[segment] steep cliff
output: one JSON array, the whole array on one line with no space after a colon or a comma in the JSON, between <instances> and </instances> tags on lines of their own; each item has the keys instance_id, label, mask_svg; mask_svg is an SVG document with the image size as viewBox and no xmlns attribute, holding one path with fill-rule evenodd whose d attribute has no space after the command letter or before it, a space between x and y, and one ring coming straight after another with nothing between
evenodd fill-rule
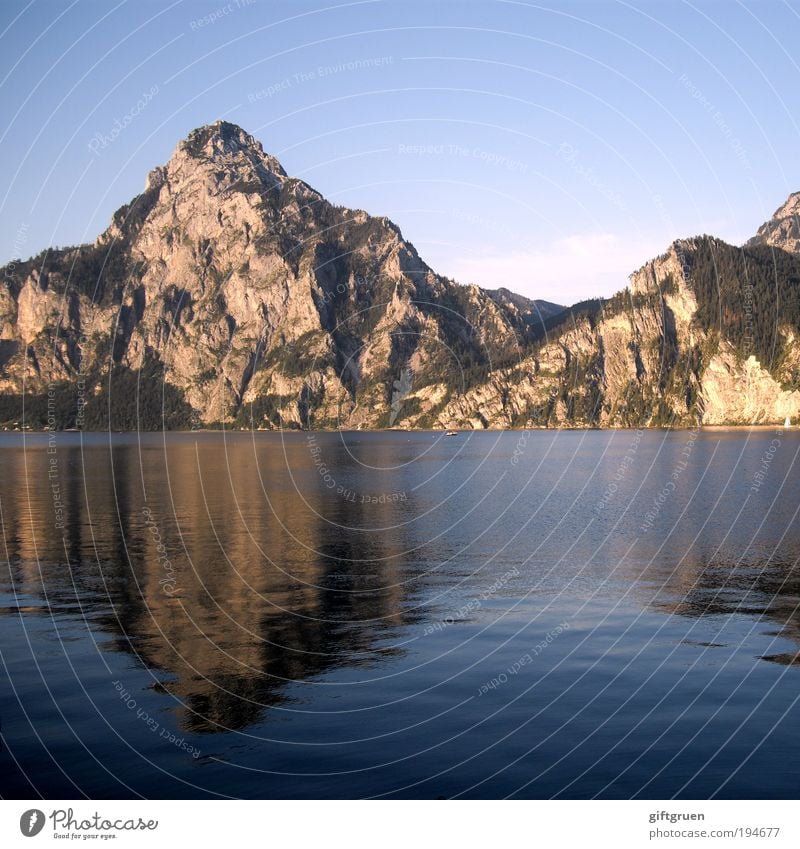
<instances>
[{"instance_id":1,"label":"steep cliff","mask_svg":"<svg viewBox=\"0 0 800 849\"><path fill-rule=\"evenodd\" d=\"M525 359L511 368L495 371L487 382L452 400L441 413L448 426L513 426L520 427L567 426L627 427L781 423L800 414L800 257L782 250L758 245L740 249L706 236L674 242L665 254L649 262L631 275L628 287L610 299L579 304L548 321Z\"/></svg>"},{"instance_id":2,"label":"steep cliff","mask_svg":"<svg viewBox=\"0 0 800 849\"><path fill-rule=\"evenodd\" d=\"M740 250L708 237L680 241L631 276L629 286L612 298L563 308L498 290L465 287L432 272L391 221L330 204L305 182L290 177L256 140L235 125L221 122L193 131L165 165L150 173L143 193L115 213L110 227L91 245L49 251L5 267L0 288L0 420L5 426L111 428L197 427L221 423L243 427L419 427L628 426L781 421L800 412L800 309L796 195Z\"/></svg>"}]
</instances>

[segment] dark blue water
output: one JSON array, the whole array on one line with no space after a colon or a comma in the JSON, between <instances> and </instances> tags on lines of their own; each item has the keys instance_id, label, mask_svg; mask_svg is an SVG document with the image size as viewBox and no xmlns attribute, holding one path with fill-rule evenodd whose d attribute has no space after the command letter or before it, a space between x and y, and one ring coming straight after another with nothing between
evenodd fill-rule
<instances>
[{"instance_id":1,"label":"dark blue water","mask_svg":"<svg viewBox=\"0 0 800 849\"><path fill-rule=\"evenodd\" d=\"M0 435L0 514L4 544L0 577L0 645L2 652L0 794L5 797L576 797L796 797L800 770L800 627L799 432L582 432L460 434L389 433L307 434L42 435Z\"/></svg>"}]
</instances>

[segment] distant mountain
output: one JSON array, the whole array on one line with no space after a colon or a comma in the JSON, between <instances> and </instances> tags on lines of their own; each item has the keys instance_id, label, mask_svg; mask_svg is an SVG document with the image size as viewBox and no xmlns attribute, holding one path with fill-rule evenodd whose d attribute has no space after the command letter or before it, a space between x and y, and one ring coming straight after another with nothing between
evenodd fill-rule
<instances>
[{"instance_id":1,"label":"distant mountain","mask_svg":"<svg viewBox=\"0 0 800 849\"><path fill-rule=\"evenodd\" d=\"M546 321L554 316L564 312L567 307L542 300L533 300L502 287L494 290L486 290L486 294L506 310L516 310L522 320L533 327L543 326Z\"/></svg>"},{"instance_id":2,"label":"distant mountain","mask_svg":"<svg viewBox=\"0 0 800 849\"><path fill-rule=\"evenodd\" d=\"M190 133L166 164L150 173L143 193L116 212L108 229L93 244L47 252L4 267L0 287L0 422L10 427L159 428L226 426L266 428L601 426L777 421L800 411L800 328L797 194L741 249L706 236L677 242L630 277L630 286L612 298L563 307L498 290L462 286L433 272L390 220L333 205L303 181L288 176L278 161L240 127L219 121Z\"/></svg>"}]
</instances>

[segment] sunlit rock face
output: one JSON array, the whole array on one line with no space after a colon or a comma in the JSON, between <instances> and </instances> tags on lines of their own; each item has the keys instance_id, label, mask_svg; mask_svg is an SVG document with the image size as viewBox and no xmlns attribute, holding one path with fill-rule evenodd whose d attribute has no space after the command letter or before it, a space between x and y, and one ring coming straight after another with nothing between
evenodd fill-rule
<instances>
[{"instance_id":1,"label":"sunlit rock face","mask_svg":"<svg viewBox=\"0 0 800 849\"><path fill-rule=\"evenodd\" d=\"M331 204L302 180L290 177L257 140L235 125L219 122L191 132L166 164L149 173L143 193L116 212L108 229L91 245L49 251L5 267L0 288L0 425L7 427L166 428L215 425L262 428L638 426L781 421L798 413L800 309L773 322L771 345L765 337L772 302L745 280L777 277L790 297L797 244L798 195L794 195L742 250L706 237L680 241L630 276L629 286L612 298L565 308L496 290L460 285L431 271L392 221Z\"/></svg>"},{"instance_id":2,"label":"sunlit rock face","mask_svg":"<svg viewBox=\"0 0 800 849\"><path fill-rule=\"evenodd\" d=\"M747 245L766 244L791 253L797 253L800 249L800 191L791 194L785 203L777 209L772 218L761 226L756 235Z\"/></svg>"}]
</instances>

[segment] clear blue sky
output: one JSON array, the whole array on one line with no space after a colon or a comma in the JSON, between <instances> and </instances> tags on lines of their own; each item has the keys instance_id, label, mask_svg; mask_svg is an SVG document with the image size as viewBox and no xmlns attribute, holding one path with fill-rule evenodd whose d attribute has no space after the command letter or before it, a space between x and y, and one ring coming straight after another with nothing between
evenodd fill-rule
<instances>
[{"instance_id":1,"label":"clear blue sky","mask_svg":"<svg viewBox=\"0 0 800 849\"><path fill-rule=\"evenodd\" d=\"M105 228L114 210L142 190L147 171L168 159L177 142L194 127L225 117L257 136L291 174L304 178L333 201L391 217L434 269L463 281L502 287L564 303L624 287L627 274L678 237L709 231L737 244L747 238L800 183L798 91L800 87L800 10L783 3L461 2L389 0L344 3L223 0L204 2L3 0L0 16L0 97L3 116L0 194L0 261L34 254L44 247L90 241ZM126 125L113 139L116 120Z\"/></svg>"}]
</instances>

